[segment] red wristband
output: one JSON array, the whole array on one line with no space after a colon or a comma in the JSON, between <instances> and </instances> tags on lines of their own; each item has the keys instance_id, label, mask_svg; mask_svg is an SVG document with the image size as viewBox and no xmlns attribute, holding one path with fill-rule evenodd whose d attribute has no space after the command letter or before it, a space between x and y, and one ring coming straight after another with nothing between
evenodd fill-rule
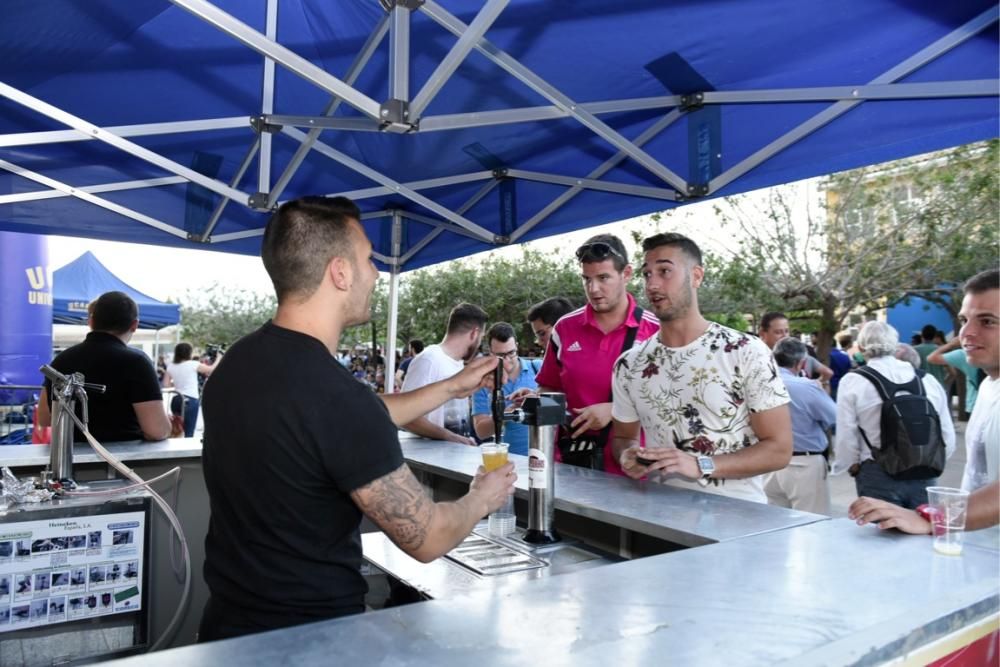
<instances>
[{"instance_id":1,"label":"red wristband","mask_svg":"<svg viewBox=\"0 0 1000 667\"><path fill-rule=\"evenodd\" d=\"M939 511L928 504L920 504L915 510L921 517L931 525L930 535L936 534L939 528L938 524L935 520L935 517L939 515ZM940 534L943 534L944 526L940 526L941 532Z\"/></svg>"}]
</instances>

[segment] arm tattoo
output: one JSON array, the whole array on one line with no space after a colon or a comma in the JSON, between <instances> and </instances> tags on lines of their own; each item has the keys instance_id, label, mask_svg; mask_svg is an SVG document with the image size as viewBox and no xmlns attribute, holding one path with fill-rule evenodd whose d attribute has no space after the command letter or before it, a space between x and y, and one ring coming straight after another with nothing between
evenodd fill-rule
<instances>
[{"instance_id":1,"label":"arm tattoo","mask_svg":"<svg viewBox=\"0 0 1000 667\"><path fill-rule=\"evenodd\" d=\"M401 548L408 551L419 549L426 539L434 511L434 504L426 494L405 464L391 472L351 492L351 496L357 506L388 535Z\"/></svg>"}]
</instances>

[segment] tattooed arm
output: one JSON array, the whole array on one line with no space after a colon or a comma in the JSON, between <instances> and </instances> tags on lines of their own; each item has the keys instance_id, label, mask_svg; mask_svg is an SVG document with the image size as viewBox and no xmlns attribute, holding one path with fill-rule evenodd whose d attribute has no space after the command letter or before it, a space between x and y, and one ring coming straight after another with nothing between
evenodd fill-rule
<instances>
[{"instance_id":1,"label":"tattooed arm","mask_svg":"<svg viewBox=\"0 0 1000 667\"><path fill-rule=\"evenodd\" d=\"M429 562L447 553L469 534L479 520L502 505L507 496L512 493L515 479L512 463L490 473L478 472L467 494L457 501L436 503L428 497L405 463L394 471L351 492L351 496L356 505L389 536L396 545L410 556L422 562Z\"/></svg>"}]
</instances>

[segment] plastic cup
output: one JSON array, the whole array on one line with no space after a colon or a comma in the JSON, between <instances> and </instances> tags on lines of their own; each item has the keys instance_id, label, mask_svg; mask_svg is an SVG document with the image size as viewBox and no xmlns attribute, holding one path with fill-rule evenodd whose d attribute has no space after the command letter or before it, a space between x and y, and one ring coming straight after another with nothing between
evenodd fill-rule
<instances>
[{"instance_id":1,"label":"plastic cup","mask_svg":"<svg viewBox=\"0 0 1000 667\"><path fill-rule=\"evenodd\" d=\"M962 551L962 544L966 521L969 492L961 489L935 486L927 488L928 502L931 508L933 535L933 548L937 553L956 556L961 555Z\"/></svg>"},{"instance_id":2,"label":"plastic cup","mask_svg":"<svg viewBox=\"0 0 1000 667\"><path fill-rule=\"evenodd\" d=\"M488 519L488 533L494 537L505 537L514 533L516 524L516 518L514 509L513 496L508 496L503 506L491 513ZM488 473L507 464L509 443L485 443L480 446L483 459L483 465Z\"/></svg>"}]
</instances>

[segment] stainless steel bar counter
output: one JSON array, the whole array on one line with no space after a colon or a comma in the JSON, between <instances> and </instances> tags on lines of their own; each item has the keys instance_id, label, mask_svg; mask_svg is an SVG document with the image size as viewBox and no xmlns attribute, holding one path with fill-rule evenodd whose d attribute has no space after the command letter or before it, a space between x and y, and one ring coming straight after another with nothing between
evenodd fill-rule
<instances>
[{"instance_id":1,"label":"stainless steel bar counter","mask_svg":"<svg viewBox=\"0 0 1000 667\"><path fill-rule=\"evenodd\" d=\"M714 494L686 490L650 482L639 482L573 466L556 464L555 508L573 515L586 517L605 524L647 535L686 547L700 546L827 520L825 516L732 499ZM482 460L478 449L458 444L406 438L400 440L404 456L413 469L465 483L471 479ZM527 456L510 455L518 473L517 496L526 499L528 486Z\"/></svg>"},{"instance_id":2,"label":"stainless steel bar counter","mask_svg":"<svg viewBox=\"0 0 1000 667\"><path fill-rule=\"evenodd\" d=\"M919 664L933 654L934 644L964 627L971 631L995 617L999 601L997 552L970 545L960 558L934 554L929 539L860 528L846 520L832 520L525 583L518 587L417 604L243 638L173 650L114 663L152 667L220 665L328 664L332 656L345 665L629 665L875 665L907 654Z\"/></svg>"},{"instance_id":3,"label":"stainless steel bar counter","mask_svg":"<svg viewBox=\"0 0 1000 667\"><path fill-rule=\"evenodd\" d=\"M327 664L334 655L341 664L443 665L544 663L581 665L704 664L870 665L905 656L919 665L959 648L996 627L1000 606L1000 563L996 530L971 534L962 557L936 555L928 538L858 527L848 520L836 520L627 480L558 466L557 508L565 512L588 513L694 547L654 556L500 586L451 597L227 641L186 647L121 661L124 665ZM403 453L418 474L461 482L472 474L479 462L478 450L451 444L402 439ZM194 452L201 444L176 442L163 452ZM519 493L527 487L522 457L514 457L522 471Z\"/></svg>"},{"instance_id":4,"label":"stainless steel bar counter","mask_svg":"<svg viewBox=\"0 0 1000 667\"><path fill-rule=\"evenodd\" d=\"M202 444L200 438L179 438L153 442L145 441L133 441L110 443L102 443L113 454L122 461L146 461L185 458L201 458ZM12 467L44 467L50 462L50 445L15 445L0 447L0 465ZM74 464L104 463L103 459L96 453L90 445L85 443L74 445Z\"/></svg>"}]
</instances>

